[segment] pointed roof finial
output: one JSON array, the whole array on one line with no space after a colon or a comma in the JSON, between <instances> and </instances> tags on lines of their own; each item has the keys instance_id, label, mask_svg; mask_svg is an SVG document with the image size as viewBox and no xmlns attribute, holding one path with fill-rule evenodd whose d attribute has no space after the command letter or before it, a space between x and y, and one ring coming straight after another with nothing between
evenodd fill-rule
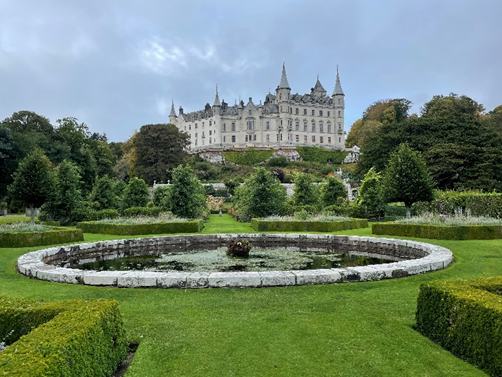
<instances>
[{"instance_id":1,"label":"pointed roof finial","mask_svg":"<svg viewBox=\"0 0 502 377\"><path fill-rule=\"evenodd\" d=\"M317 80L315 85L313 89L314 89L314 92L322 92L326 93L326 91L322 85L319 80L319 75L317 75Z\"/></svg>"},{"instance_id":2,"label":"pointed roof finial","mask_svg":"<svg viewBox=\"0 0 502 377\"><path fill-rule=\"evenodd\" d=\"M344 95L344 93L341 86L338 69L338 64L337 66L337 73L335 86L334 90L333 95Z\"/></svg>"},{"instance_id":3,"label":"pointed roof finial","mask_svg":"<svg viewBox=\"0 0 502 377\"><path fill-rule=\"evenodd\" d=\"M280 83L278 87L278 89L282 89L287 88L285 89L290 89L290 87L287 79L285 67L285 63L283 61L283 66L281 78Z\"/></svg>"},{"instance_id":4,"label":"pointed roof finial","mask_svg":"<svg viewBox=\"0 0 502 377\"><path fill-rule=\"evenodd\" d=\"M172 99L172 103L171 110L169 116L172 117L172 116L176 117L176 114L174 106L174 102Z\"/></svg>"},{"instance_id":5,"label":"pointed roof finial","mask_svg":"<svg viewBox=\"0 0 502 377\"><path fill-rule=\"evenodd\" d=\"M218 87L216 83L216 91L214 103L213 102L213 107L216 106L221 106L221 104L219 98L218 91Z\"/></svg>"}]
</instances>

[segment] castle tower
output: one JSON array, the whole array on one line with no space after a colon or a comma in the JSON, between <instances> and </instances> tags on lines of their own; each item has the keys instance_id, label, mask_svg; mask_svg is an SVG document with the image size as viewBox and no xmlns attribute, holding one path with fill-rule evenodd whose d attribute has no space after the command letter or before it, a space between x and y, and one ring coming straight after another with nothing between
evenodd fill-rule
<instances>
[{"instance_id":1,"label":"castle tower","mask_svg":"<svg viewBox=\"0 0 502 377\"><path fill-rule=\"evenodd\" d=\"M334 91L332 96L333 100L333 103L335 111L335 131L338 136L340 144L342 143L344 138L344 110L345 106L344 101L344 93L341 86L338 69L337 65L337 73L335 86Z\"/></svg>"},{"instance_id":2,"label":"castle tower","mask_svg":"<svg viewBox=\"0 0 502 377\"><path fill-rule=\"evenodd\" d=\"M178 123L177 122L177 117L174 106L174 102L172 100L171 112L170 110L169 119L169 123L174 124Z\"/></svg>"},{"instance_id":3,"label":"castle tower","mask_svg":"<svg viewBox=\"0 0 502 377\"><path fill-rule=\"evenodd\" d=\"M216 85L216 90L215 97L212 109L214 120L214 143L217 144L221 145L222 141L221 131L221 127L222 127L220 119L221 113L221 105L219 97L218 90L217 86Z\"/></svg>"},{"instance_id":4,"label":"castle tower","mask_svg":"<svg viewBox=\"0 0 502 377\"><path fill-rule=\"evenodd\" d=\"M315 97L319 98L326 97L327 92L322 85L319 80L319 76L317 76L317 80L315 85L313 89L311 94Z\"/></svg>"}]
</instances>

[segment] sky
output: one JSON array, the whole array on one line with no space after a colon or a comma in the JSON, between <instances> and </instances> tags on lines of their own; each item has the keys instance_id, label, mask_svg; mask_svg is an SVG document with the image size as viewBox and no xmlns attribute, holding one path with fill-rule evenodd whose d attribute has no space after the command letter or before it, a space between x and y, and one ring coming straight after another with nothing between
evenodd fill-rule
<instances>
[{"instance_id":1,"label":"sky","mask_svg":"<svg viewBox=\"0 0 502 377\"><path fill-rule=\"evenodd\" d=\"M317 76L330 95L333 91L338 67L345 98L345 128L347 132L367 107L375 101L393 98L405 98L413 102L412 112L419 112L422 105L436 95L454 93L468 96L491 110L502 103L502 0L342 0L276 0L272 1L208 0L93 0L79 1L57 0L0 0L0 121L21 110L33 111L50 119L52 123L64 117L75 117L92 131L107 135L109 141L126 141L144 124L167 123L172 100L177 110L181 105L186 112L202 110L206 103L213 103L217 85L220 98L232 105L237 101L251 97L256 104L278 86L284 62L292 93L307 94L315 84Z\"/></svg>"}]
</instances>

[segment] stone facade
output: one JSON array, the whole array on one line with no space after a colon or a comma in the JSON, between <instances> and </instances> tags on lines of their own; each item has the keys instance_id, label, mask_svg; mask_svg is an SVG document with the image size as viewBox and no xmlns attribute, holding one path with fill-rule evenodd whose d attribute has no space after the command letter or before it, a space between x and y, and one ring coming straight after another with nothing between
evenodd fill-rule
<instances>
[{"instance_id":1,"label":"stone facade","mask_svg":"<svg viewBox=\"0 0 502 377\"><path fill-rule=\"evenodd\" d=\"M185 114L181 106L177 116L173 102L168 122L175 124L179 130L189 133L191 142L188 150L194 153L207 151L246 148L270 148L277 149L300 146L316 146L332 149L344 149L345 145L344 116L345 96L341 86L338 69L333 93L330 97L318 79L309 94L291 94L284 64L281 79L274 94L267 94L264 103L255 104L250 97L246 105L243 101L230 107L224 100L220 102L218 90L212 107L208 102L203 110Z\"/></svg>"}]
</instances>

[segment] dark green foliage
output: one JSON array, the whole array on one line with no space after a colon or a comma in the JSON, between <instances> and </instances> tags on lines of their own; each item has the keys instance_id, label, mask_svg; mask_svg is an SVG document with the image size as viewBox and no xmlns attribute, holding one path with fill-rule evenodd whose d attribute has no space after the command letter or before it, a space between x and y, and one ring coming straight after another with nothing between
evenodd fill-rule
<instances>
[{"instance_id":1,"label":"dark green foliage","mask_svg":"<svg viewBox=\"0 0 502 377\"><path fill-rule=\"evenodd\" d=\"M325 207L322 212L326 214L329 214L341 216L345 216L353 218L366 218L367 214L366 207L356 203L355 201L344 200L340 200L337 204Z\"/></svg>"},{"instance_id":2,"label":"dark green foliage","mask_svg":"<svg viewBox=\"0 0 502 377\"><path fill-rule=\"evenodd\" d=\"M335 177L331 176L321 185L320 192L320 196L321 202L323 206L328 206L337 204L339 198L347 198L347 191L344 183Z\"/></svg>"},{"instance_id":3,"label":"dark green foliage","mask_svg":"<svg viewBox=\"0 0 502 377\"><path fill-rule=\"evenodd\" d=\"M82 230L76 229L60 228L54 227L50 230L45 232L26 232L0 233L0 248L13 247L24 247L41 246L61 244L65 243L82 241L84 240Z\"/></svg>"},{"instance_id":4,"label":"dark green foliage","mask_svg":"<svg viewBox=\"0 0 502 377\"><path fill-rule=\"evenodd\" d=\"M244 184L235 190L235 194L232 201L235 207L248 217L264 217L276 214L281 214L284 209L286 201L286 192L278 180L269 172L264 167L255 168L255 173L250 179L246 180Z\"/></svg>"},{"instance_id":5,"label":"dark green foliage","mask_svg":"<svg viewBox=\"0 0 502 377\"><path fill-rule=\"evenodd\" d=\"M388 235L406 237L451 240L472 240L495 239L502 239L502 226L483 225L467 226L446 226L436 225L414 224L384 223L378 223L372 225L372 233L378 235Z\"/></svg>"},{"instance_id":6,"label":"dark green foliage","mask_svg":"<svg viewBox=\"0 0 502 377\"><path fill-rule=\"evenodd\" d=\"M278 156L276 157L272 157L267 161L266 165L269 167L286 167L290 164L285 156Z\"/></svg>"},{"instance_id":7,"label":"dark green foliage","mask_svg":"<svg viewBox=\"0 0 502 377\"><path fill-rule=\"evenodd\" d=\"M153 198L153 202L155 206L159 207L163 210L168 212L171 208L171 194L169 186L160 186L155 189Z\"/></svg>"},{"instance_id":8,"label":"dark green foliage","mask_svg":"<svg viewBox=\"0 0 502 377\"><path fill-rule=\"evenodd\" d=\"M436 191L434 200L430 202L422 202L416 203L415 208L418 213L429 212L439 214L454 215L458 212L469 213L473 216L482 216L498 218L502 218L502 194L498 193L489 193L485 194L474 191L467 192L445 191L442 192Z\"/></svg>"},{"instance_id":9,"label":"dark green foliage","mask_svg":"<svg viewBox=\"0 0 502 377\"><path fill-rule=\"evenodd\" d=\"M112 179L107 175L104 176L97 178L92 191L91 199L93 208L101 210L102 209L118 209L121 195L117 195L116 185L120 182Z\"/></svg>"},{"instance_id":10,"label":"dark green foliage","mask_svg":"<svg viewBox=\"0 0 502 377\"><path fill-rule=\"evenodd\" d=\"M409 211L412 204L419 201L429 201L433 199L433 193L432 182L424 162L419 154L410 149L407 144L401 144L396 152L392 153L386 169L383 181L384 197L387 202L403 202ZM409 212L407 214L409 218Z\"/></svg>"},{"instance_id":11,"label":"dark green foliage","mask_svg":"<svg viewBox=\"0 0 502 377\"><path fill-rule=\"evenodd\" d=\"M226 189L216 189L215 192L214 196L216 197L225 198L229 196L228 190Z\"/></svg>"},{"instance_id":12,"label":"dark green foliage","mask_svg":"<svg viewBox=\"0 0 502 377\"><path fill-rule=\"evenodd\" d=\"M500 302L500 293L502 289L502 278L496 277L485 279L454 281L437 281L421 284L419 292L416 316L416 327L418 331L451 352L458 357L478 367L491 376L502 376L502 360L499 356L502 352L502 306Z\"/></svg>"},{"instance_id":13,"label":"dark green foliage","mask_svg":"<svg viewBox=\"0 0 502 377\"><path fill-rule=\"evenodd\" d=\"M144 180L136 177L133 177L129 182L127 186L124 191L121 206L122 210L133 207L146 207L149 199L148 187Z\"/></svg>"},{"instance_id":14,"label":"dark green foliage","mask_svg":"<svg viewBox=\"0 0 502 377\"><path fill-rule=\"evenodd\" d=\"M237 240L233 240L229 241L226 253L228 256L240 258L248 258L252 247L251 243L247 240L235 239Z\"/></svg>"},{"instance_id":15,"label":"dark green foliage","mask_svg":"<svg viewBox=\"0 0 502 377\"><path fill-rule=\"evenodd\" d=\"M132 208L128 208L123 211L123 215L126 217L141 216L150 216L155 217L159 215L162 211L163 210L159 207L130 207Z\"/></svg>"},{"instance_id":16,"label":"dark green foliage","mask_svg":"<svg viewBox=\"0 0 502 377\"><path fill-rule=\"evenodd\" d=\"M280 221L264 220L253 218L251 221L251 227L257 231L285 231L308 232L333 232L352 229L364 228L368 227L368 221L365 219L353 219L342 221L304 221L300 220Z\"/></svg>"},{"instance_id":17,"label":"dark green foliage","mask_svg":"<svg viewBox=\"0 0 502 377\"><path fill-rule=\"evenodd\" d=\"M181 165L174 169L172 176L173 177L172 184L170 188L170 197L171 203L170 208L173 214L182 218L189 218L193 219L201 216L206 207L204 191L201 183L194 175L190 167L183 167Z\"/></svg>"},{"instance_id":18,"label":"dark green foliage","mask_svg":"<svg viewBox=\"0 0 502 377\"><path fill-rule=\"evenodd\" d=\"M77 224L77 227L86 233L96 233L118 235L135 235L158 234L181 233L196 233L201 231L204 226L204 221L199 219L197 220L182 222L158 223L136 224L106 224L94 222L81 222Z\"/></svg>"},{"instance_id":19,"label":"dark green foliage","mask_svg":"<svg viewBox=\"0 0 502 377\"><path fill-rule=\"evenodd\" d=\"M348 152L338 151L329 150L318 147L297 146L296 149L297 151L304 161L315 162L323 164L329 163L332 164L338 164L342 163L345 158L348 154Z\"/></svg>"},{"instance_id":20,"label":"dark green foliage","mask_svg":"<svg viewBox=\"0 0 502 377\"><path fill-rule=\"evenodd\" d=\"M382 179L381 175L371 168L364 177L362 184L357 194L356 203L366 209L366 217L371 218L379 218L383 217L385 208L385 203L383 194Z\"/></svg>"},{"instance_id":21,"label":"dark green foliage","mask_svg":"<svg viewBox=\"0 0 502 377\"><path fill-rule=\"evenodd\" d=\"M152 124L142 126L133 143L136 157L135 165L138 177L144 179L150 186L155 181L158 183L166 182L170 179L168 170L173 169L177 166L185 163L187 155L185 149L189 143L189 135L184 132L180 132L174 124Z\"/></svg>"},{"instance_id":22,"label":"dark green foliage","mask_svg":"<svg viewBox=\"0 0 502 377\"><path fill-rule=\"evenodd\" d=\"M11 130L0 123L0 198L3 198L7 191L7 187L12 181L12 174L16 169L20 152L17 147Z\"/></svg>"},{"instance_id":23,"label":"dark green foliage","mask_svg":"<svg viewBox=\"0 0 502 377\"><path fill-rule=\"evenodd\" d=\"M291 198L291 202L296 206L303 206L308 205L316 207L320 206L319 205L319 192L318 187L313 184L313 179L312 175L303 173L298 173L295 179L294 192Z\"/></svg>"},{"instance_id":24,"label":"dark green foliage","mask_svg":"<svg viewBox=\"0 0 502 377\"><path fill-rule=\"evenodd\" d=\"M216 192L212 184L205 184L207 185L203 185L205 195L207 196L212 195L210 196L215 196Z\"/></svg>"},{"instance_id":25,"label":"dark green foliage","mask_svg":"<svg viewBox=\"0 0 502 377\"><path fill-rule=\"evenodd\" d=\"M52 376L111 376L127 354L127 343L117 302L109 300L86 301L78 300L51 303L23 300L15 300L8 298L0 298L0 337L14 329L14 343L0 354L0 374L7 376L33 377ZM18 340L21 335L25 336Z\"/></svg>"},{"instance_id":26,"label":"dark green foliage","mask_svg":"<svg viewBox=\"0 0 502 377\"><path fill-rule=\"evenodd\" d=\"M278 180L282 183L285 183L286 177L286 176L283 170L282 169L274 168L269 170L271 171L270 172L274 174Z\"/></svg>"},{"instance_id":27,"label":"dark green foliage","mask_svg":"<svg viewBox=\"0 0 502 377\"><path fill-rule=\"evenodd\" d=\"M83 199L80 189L80 177L77 166L74 163L64 160L58 167L56 171L56 184L54 192L50 196L47 202L44 206L41 216L43 219L60 222L64 226L80 220L79 214L84 205Z\"/></svg>"},{"instance_id":28,"label":"dark green foliage","mask_svg":"<svg viewBox=\"0 0 502 377\"><path fill-rule=\"evenodd\" d=\"M94 211L88 211L87 216L83 217L84 222L85 221L95 221L105 219L114 219L119 217L120 215L117 209L104 209L104 210Z\"/></svg>"},{"instance_id":29,"label":"dark green foliage","mask_svg":"<svg viewBox=\"0 0 502 377\"><path fill-rule=\"evenodd\" d=\"M228 161L236 164L243 165L252 165L260 163L266 160L272 156L275 150L257 150L252 148L245 151L228 151L222 152L223 157Z\"/></svg>"},{"instance_id":30,"label":"dark green foliage","mask_svg":"<svg viewBox=\"0 0 502 377\"><path fill-rule=\"evenodd\" d=\"M18 168L14 174L14 181L9 187L9 196L13 199L18 200L28 207L33 208L38 208L42 206L55 191L55 178L52 169L52 165L48 158L44 155L42 149L37 149L32 152L19 164ZM32 224L34 221L34 214L32 217Z\"/></svg>"},{"instance_id":31,"label":"dark green foliage","mask_svg":"<svg viewBox=\"0 0 502 377\"><path fill-rule=\"evenodd\" d=\"M234 192L237 187L242 183L237 180L225 180L225 182L224 183L230 195L234 195Z\"/></svg>"}]
</instances>

